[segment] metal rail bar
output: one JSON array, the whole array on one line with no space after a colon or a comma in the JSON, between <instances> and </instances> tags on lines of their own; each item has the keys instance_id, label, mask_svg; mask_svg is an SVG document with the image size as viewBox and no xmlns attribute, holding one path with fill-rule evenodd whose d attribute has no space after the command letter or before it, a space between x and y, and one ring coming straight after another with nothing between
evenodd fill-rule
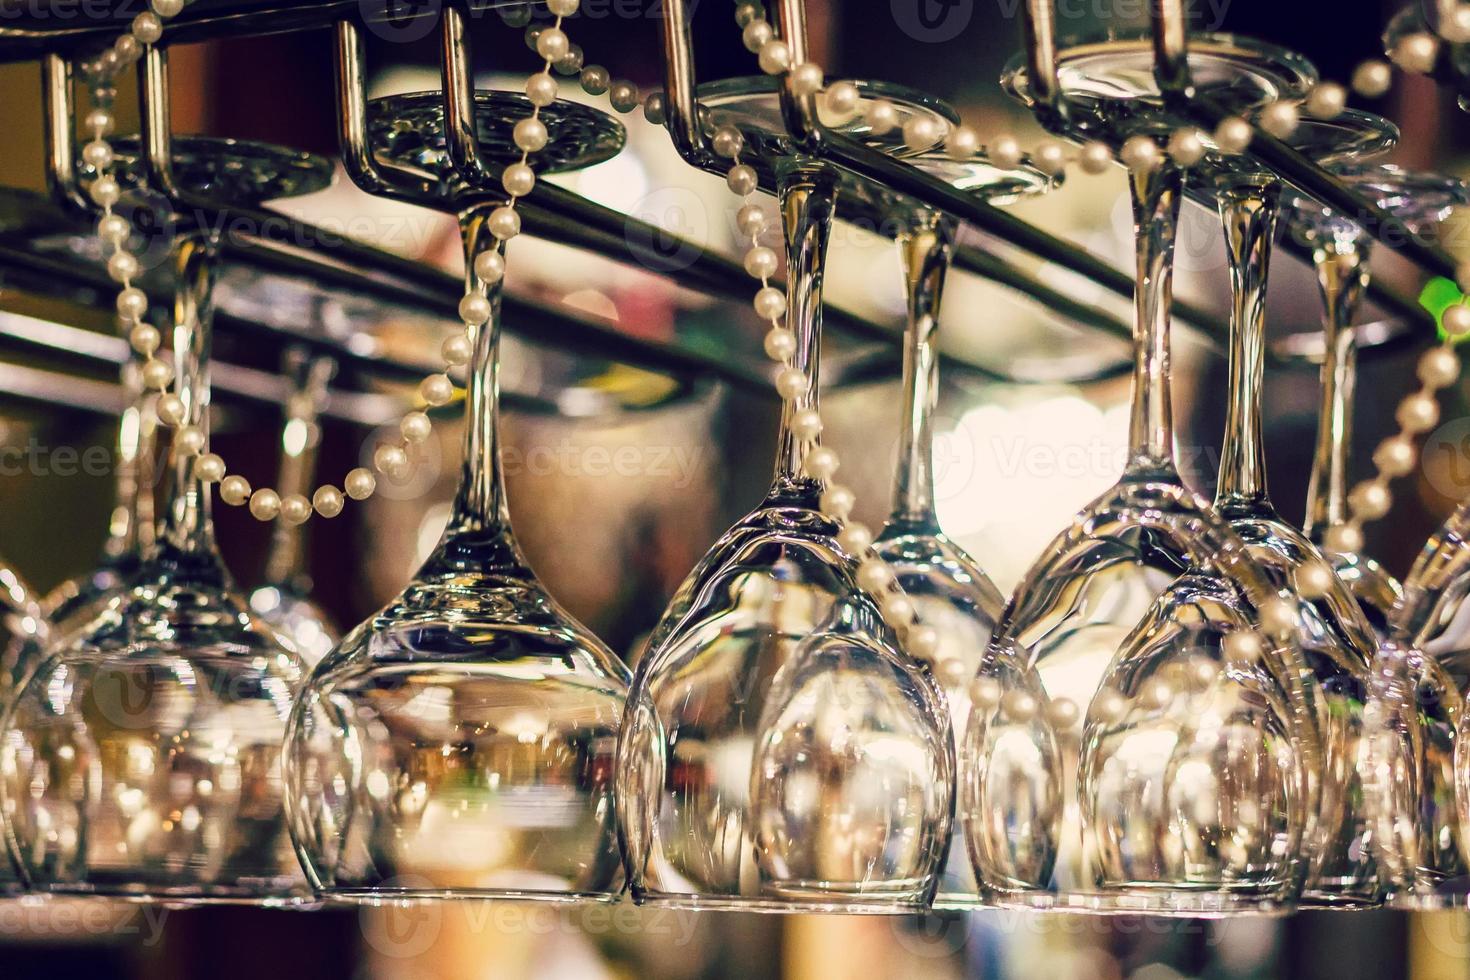
<instances>
[{"instance_id":1,"label":"metal rail bar","mask_svg":"<svg viewBox=\"0 0 1470 980\"><path fill-rule=\"evenodd\" d=\"M1457 263L1448 253L1417 236L1402 220L1361 195L1344 182L1253 122L1254 133L1248 152L1278 176L1337 212L1351 216L1370 236L1432 274L1455 278ZM1212 130L1232 114L1196 90L1189 75L1186 21L1183 0L1151 0L1150 10L1155 52L1154 74L1171 112L1182 114L1207 130Z\"/></svg>"},{"instance_id":2,"label":"metal rail bar","mask_svg":"<svg viewBox=\"0 0 1470 980\"><path fill-rule=\"evenodd\" d=\"M0 311L0 335L34 349L43 349L81 359L92 364L119 367L131 358L130 348L123 339L11 311ZM220 392L279 410L289 393L288 381L278 373L220 362L212 370L213 385ZM408 398L385 394L352 392L332 388L325 402L323 414L339 420L370 427L382 424L404 409ZM71 402L70 384L87 381L68 374L65 382L55 387L49 402L64 404Z\"/></svg>"},{"instance_id":3,"label":"metal rail bar","mask_svg":"<svg viewBox=\"0 0 1470 980\"><path fill-rule=\"evenodd\" d=\"M803 148L863 178L912 198L929 209L943 212L1013 246L1090 279L1117 295L1132 298L1134 279L1082 249L997 208L905 162L875 151L831 130L814 118ZM689 12L686 0L664 0L665 53L678 48L679 56L666 58L666 89L674 95L666 99L669 132L699 132L699 122L693 108L697 91L694 60L688 26ZM1175 301L1175 315L1216 337L1226 337L1229 328L1224 319L1195 305ZM800 33L800 0L780 0L778 8L788 45L793 32ZM720 174L722 170L709 156L675 142L688 163ZM788 127L792 124L789 113L784 113ZM1049 0L1029 0L1034 4L1044 4Z\"/></svg>"},{"instance_id":4,"label":"metal rail bar","mask_svg":"<svg viewBox=\"0 0 1470 980\"><path fill-rule=\"evenodd\" d=\"M864 177L882 181L930 207L947 212L1012 245L1094 281L1120 296L1131 295L1132 279L1075 246L951 188L912 168L815 126L811 128L822 155ZM344 45L360 45L354 20L371 23L389 20L387 0L332 0L290 3L268 0L243 6L199 0L171 22L165 43L192 43L214 37L282 33L332 26L336 32L339 78L344 65ZM664 37L668 130L677 148L691 163L708 168L712 162L698 118L690 20L685 0L668 0L665 6ZM1364 215L1371 234L1404 240L1408 257L1441 274L1453 274L1453 261L1440 250L1397 232L1392 216L1384 215L1326 174L1263 133L1257 135L1263 161L1331 203ZM79 55L112 40L125 26L125 17L110 21L90 21L52 30L15 23L0 26L0 61L70 52ZM339 115L343 132L343 159L355 181L386 197L422 184L422 178L409 172L385 174L367 149L365 130L356 126L366 118L359 87L339 85ZM1051 0L1026 0L1023 22L1034 84L1040 94L1055 90L1055 31L1055 18L1036 16L1051 9ZM1202 328L1212 340L1225 336L1223 319L1189 303L1175 303L1176 318ZM790 43L801 17L800 0L781 0L776 11ZM1427 320L1410 301L1375 289L1375 297L1385 309ZM638 251L624 235L621 244L610 238L597 250L621 260ZM1114 327L1103 312L1074 309L1071 315L1086 326ZM78 205L75 182L52 185L58 196ZM1168 18L1179 7L1178 0L1159 0L1154 12ZM67 61L46 59L48 84ZM349 261L366 255L348 246L340 257ZM872 329L887 331L872 324L857 324L857 331L872 336ZM420 282L422 274L399 270L407 278ZM50 108L47 116L48 126L59 120ZM1021 290L1037 299L1040 288ZM476 12L498 5L476 3ZM1021 281L1013 277L1005 284L1019 286Z\"/></svg>"}]
</instances>

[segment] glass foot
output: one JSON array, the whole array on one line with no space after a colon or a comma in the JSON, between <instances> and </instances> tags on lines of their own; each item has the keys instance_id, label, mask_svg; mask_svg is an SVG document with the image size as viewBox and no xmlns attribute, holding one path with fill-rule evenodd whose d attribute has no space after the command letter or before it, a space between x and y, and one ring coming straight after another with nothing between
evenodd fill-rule
<instances>
[{"instance_id":1,"label":"glass foot","mask_svg":"<svg viewBox=\"0 0 1470 980\"><path fill-rule=\"evenodd\" d=\"M824 125L877 151L900 158L914 158L925 152L938 152L951 126L959 124L958 114L943 101L907 87L881 82L854 80L860 96L856 109L849 116L835 116L818 100L819 119ZM776 167L800 155L787 132L781 112L778 80L769 76L736 77L698 87L698 100L710 130L727 124L740 129L746 143L740 158L760 172L763 186L773 187ZM852 206L880 221L889 214L893 194L836 167L838 173L840 210L845 218ZM937 123L935 143L918 150L908 146L902 134L905 123L924 117ZM896 110L896 125L882 132L875 132L865 117L867 108L884 100Z\"/></svg>"},{"instance_id":2,"label":"glass foot","mask_svg":"<svg viewBox=\"0 0 1470 980\"><path fill-rule=\"evenodd\" d=\"M964 159L953 156L948 150L940 147L909 158L908 163L942 181L995 205L1007 205L1054 190L1064 182L1061 176L1052 177L1026 162L1012 170L993 164L983 151ZM923 215L928 209L910 199L885 188L864 184L848 190L841 202L843 219L861 221L874 228L881 228L895 219L908 222Z\"/></svg>"},{"instance_id":3,"label":"glass foot","mask_svg":"<svg viewBox=\"0 0 1470 980\"><path fill-rule=\"evenodd\" d=\"M333 163L326 157L261 142L206 136L176 136L172 140L174 174L182 191L224 204L252 205L271 200L300 196L323 190L333 182ZM112 172L124 189L136 191L147 187L138 137L124 137L112 140L115 157ZM79 160L78 173L83 183L95 176L96 170Z\"/></svg>"},{"instance_id":4,"label":"glass foot","mask_svg":"<svg viewBox=\"0 0 1470 980\"><path fill-rule=\"evenodd\" d=\"M1432 230L1456 207L1470 203L1470 186L1460 179L1439 174L1409 171L1390 164L1365 164L1352 162L1329 167L1340 178L1369 200L1398 217L1415 235ZM1356 222L1303 194L1290 192L1284 202L1291 232L1307 245L1328 238L1358 239L1365 233Z\"/></svg>"},{"instance_id":5,"label":"glass foot","mask_svg":"<svg viewBox=\"0 0 1470 980\"><path fill-rule=\"evenodd\" d=\"M368 136L374 152L385 163L425 171L441 182L447 196L466 190L448 152L442 93L436 90L374 99L368 105ZM622 124L602 111L576 103L561 100L541 108L539 116L550 135L546 146L527 159L538 175L581 169L611 158L622 149L627 135ZM522 152L513 141L514 124L530 116L535 106L523 95L499 91L475 92L475 123L481 153L485 162L498 170L521 159Z\"/></svg>"},{"instance_id":6,"label":"glass foot","mask_svg":"<svg viewBox=\"0 0 1470 980\"><path fill-rule=\"evenodd\" d=\"M1135 134L1166 136L1187 120L1168 110L1154 75L1154 57L1151 35L1134 35L1063 44L1057 59L1059 88L1068 110L1063 135L1081 140L1101 139L1115 145ZM1318 78L1316 70L1306 59L1290 51L1250 39L1224 34L1199 33L1189 36L1188 64L1196 92L1235 115L1246 115L1272 101L1302 98ZM1006 91L1027 105L1035 105L1023 57L1012 62L1000 80Z\"/></svg>"}]
</instances>

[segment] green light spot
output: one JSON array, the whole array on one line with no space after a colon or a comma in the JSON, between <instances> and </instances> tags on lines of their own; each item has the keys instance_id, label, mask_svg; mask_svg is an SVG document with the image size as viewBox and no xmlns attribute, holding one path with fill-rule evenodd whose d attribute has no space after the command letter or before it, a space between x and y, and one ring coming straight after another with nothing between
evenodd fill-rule
<instances>
[{"instance_id":1,"label":"green light spot","mask_svg":"<svg viewBox=\"0 0 1470 980\"><path fill-rule=\"evenodd\" d=\"M1420 304L1435 317L1439 339L1443 340L1447 337L1442 321L1445 310L1464 301L1466 297L1452 280L1442 277L1435 277L1426 283L1418 298ZM1461 337L1456 340L1457 345L1466 341L1467 337Z\"/></svg>"}]
</instances>

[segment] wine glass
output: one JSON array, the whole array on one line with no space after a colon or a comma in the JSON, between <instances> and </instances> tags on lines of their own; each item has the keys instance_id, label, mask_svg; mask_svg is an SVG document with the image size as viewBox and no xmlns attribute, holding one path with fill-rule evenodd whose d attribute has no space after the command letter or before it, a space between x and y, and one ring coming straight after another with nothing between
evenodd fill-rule
<instances>
[{"instance_id":1,"label":"wine glass","mask_svg":"<svg viewBox=\"0 0 1470 980\"><path fill-rule=\"evenodd\" d=\"M310 598L311 580L305 569L304 527L282 520L275 522L263 583L248 595L249 607L275 630L282 643L297 653L311 669L336 645L339 634L328 615ZM292 387L285 403L287 420L282 433L282 457L277 493L283 498L309 492L313 482L316 449L321 435L317 419L330 380L335 371L335 362L326 357L311 358L295 347L287 352L284 368Z\"/></svg>"},{"instance_id":2,"label":"wine glass","mask_svg":"<svg viewBox=\"0 0 1470 980\"><path fill-rule=\"evenodd\" d=\"M1372 240L1351 216L1342 216L1305 195L1293 194L1288 198L1290 231L1312 250L1324 306L1324 357L1321 370L1322 404L1303 532L1322 549L1340 579L1358 601L1380 641L1387 637L1390 618L1404 596L1401 584L1340 531L1348 517L1347 469L1351 442L1357 351L1353 320L1369 280ZM1470 190L1458 179L1434 174L1409 172L1392 165L1349 163L1331 167L1337 176L1380 207L1396 215L1414 234L1426 233L1447 216L1451 209L1470 200Z\"/></svg>"},{"instance_id":3,"label":"wine glass","mask_svg":"<svg viewBox=\"0 0 1470 980\"><path fill-rule=\"evenodd\" d=\"M970 709L969 685L1004 606L1004 597L977 563L942 531L937 515L934 484L932 416L939 392L938 335L942 291L951 260L956 229L953 220L896 197L886 209L899 223L899 245L907 294L908 322L905 340L901 429L891 514L874 543L874 552L888 564L921 622L937 630L938 648L924 656L926 666L942 685L957 746L961 744ZM961 159L944 150L933 150L911 159L912 165L996 205L1047 192L1061 183L1033 166L1001 168L982 153ZM933 906L939 910L978 907L982 899L962 834L956 826Z\"/></svg>"},{"instance_id":4,"label":"wine glass","mask_svg":"<svg viewBox=\"0 0 1470 980\"><path fill-rule=\"evenodd\" d=\"M972 687L960 810L980 886L994 903L1023 907L1194 914L1280 909L1293 902L1305 873L1300 851L1309 822L1307 774L1320 756L1297 638L1279 627L1295 613L1294 600L1278 594L1225 521L1183 484L1174 461L1168 338L1174 235L1185 174L1152 143L1182 125L1154 80L1151 40L1115 36L1058 50L1057 68L1063 112L1038 112L1061 136L1105 141L1128 156L1136 242L1135 363L1129 459L1121 480L1082 511L1039 557L1010 597ZM1187 62L1197 90L1240 115L1278 98L1298 97L1316 80L1312 68L1297 56L1235 36L1192 36ZM1016 63L1002 79L1010 93L1035 106L1025 67Z\"/></svg>"},{"instance_id":5,"label":"wine glass","mask_svg":"<svg viewBox=\"0 0 1470 980\"><path fill-rule=\"evenodd\" d=\"M312 886L324 897L359 902L499 897L553 901L615 900L622 891L613 799L613 759L629 674L610 650L561 608L535 579L511 531L498 443L498 339L503 246L487 225L502 200L499 183L482 188L459 176L447 149L442 93L435 91L374 100L368 107L369 134L378 159L434 176L421 203L458 214L463 234L467 292L488 301L488 320L471 331L462 479L445 532L413 580L390 604L350 632L314 670L288 726L286 778L293 839ZM530 159L538 175L585 166L610 158L624 145L623 127L597 110L557 101L539 110L549 141ZM502 167L522 160L511 133L534 109L525 96L477 91L473 104L474 129L484 161Z\"/></svg>"},{"instance_id":6,"label":"wine glass","mask_svg":"<svg viewBox=\"0 0 1470 980\"><path fill-rule=\"evenodd\" d=\"M65 581L50 591L41 603L54 634L59 637L90 621L116 592L124 588L141 563L142 557L152 546L156 530L154 522L154 485L157 418L153 406L155 395L143 386L140 366L130 358L121 371L122 383L129 402L119 417L115 471L115 497L100 561L91 571Z\"/></svg>"},{"instance_id":7,"label":"wine glass","mask_svg":"<svg viewBox=\"0 0 1470 980\"><path fill-rule=\"evenodd\" d=\"M51 634L41 606L15 571L7 564L0 562L0 715L16 695L30 674L42 660L42 651ZM0 856L0 899L21 892L24 880L18 875L9 858ZM8 819L8 808L0 797L0 823ZM3 756L0 756L0 779L4 779ZM5 735L0 730L0 746L4 743Z\"/></svg>"},{"instance_id":8,"label":"wine glass","mask_svg":"<svg viewBox=\"0 0 1470 980\"><path fill-rule=\"evenodd\" d=\"M1470 500L1462 503L1430 540L1404 581L1404 598L1390 621L1390 636L1381 646L1373 666L1365 715L1367 731L1363 782L1368 811L1374 818L1372 846L1391 904L1401 908L1434 909L1465 908L1470 889L1470 760L1464 747L1469 736L1464 701L1470 686L1470 645L1465 600L1470 588Z\"/></svg>"},{"instance_id":9,"label":"wine glass","mask_svg":"<svg viewBox=\"0 0 1470 980\"><path fill-rule=\"evenodd\" d=\"M796 152L782 125L774 79L734 79L698 89L713 126L738 128L744 146L740 158L777 186L788 257L787 322L795 340L790 363L804 378L785 395L774 480L767 498L722 537L679 587L647 644L630 692L617 763L620 822L632 895L639 903L758 911L903 912L927 906L939 881L951 828L954 751L942 694L929 674L903 653L871 594L858 582L858 562L838 545L839 525L819 509L826 482L807 471L819 450L817 404L822 282L831 223L842 193L867 194L854 178ZM895 86L858 82L854 111L825 121L877 150L908 156L934 147L905 147L902 121L930 119L937 146L954 116L942 103ZM880 100L901 122L879 131L867 124Z\"/></svg>"},{"instance_id":10,"label":"wine glass","mask_svg":"<svg viewBox=\"0 0 1470 980\"><path fill-rule=\"evenodd\" d=\"M208 488L193 466L199 451L174 442L167 506L158 540L130 580L89 622L51 646L0 722L0 795L10 852L31 891L53 895L89 895L181 905L220 903L281 905L308 898L285 831L280 763L285 721L305 668L236 593L215 546ZM186 191L241 202L313 192L329 184L331 169L327 160L259 144L190 136L173 140L174 178ZM218 239L180 214L170 259L176 283L172 317L175 387L181 425L194 427L207 444L212 284L217 264ZM114 140L114 174L124 187L144 182L137 140Z\"/></svg>"},{"instance_id":11,"label":"wine glass","mask_svg":"<svg viewBox=\"0 0 1470 980\"><path fill-rule=\"evenodd\" d=\"M1371 824L1363 805L1360 766L1364 746L1363 711L1370 664L1376 649L1376 637L1363 611L1316 546L1278 514L1270 500L1266 480L1262 414L1266 290L1270 256L1280 206L1281 182L1246 155L1216 154L1208 159L1226 239L1232 294L1229 403L1215 507L1246 543L1250 553L1278 590L1299 595L1297 635L1314 688L1323 755L1321 768L1309 773L1315 818L1306 845L1311 864L1299 903L1306 906L1371 907L1382 897L1370 847ZM1294 149L1323 166L1380 154L1395 145L1399 131L1388 121L1368 113L1347 110L1332 119L1305 119L1288 138Z\"/></svg>"}]
</instances>

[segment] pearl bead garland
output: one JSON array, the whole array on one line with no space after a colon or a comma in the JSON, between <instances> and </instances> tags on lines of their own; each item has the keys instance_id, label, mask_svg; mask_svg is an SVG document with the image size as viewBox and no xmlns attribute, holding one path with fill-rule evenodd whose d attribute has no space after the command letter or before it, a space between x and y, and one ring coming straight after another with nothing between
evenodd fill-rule
<instances>
[{"instance_id":1,"label":"pearl bead garland","mask_svg":"<svg viewBox=\"0 0 1470 980\"><path fill-rule=\"evenodd\" d=\"M144 383L160 391L159 418L177 426L186 414L181 397L167 390L175 373L155 356L162 342L158 329L144 322L149 300L132 282L139 272L138 259L125 249L131 229L127 219L113 211L122 191L111 171L113 152L106 140L116 122L99 90L162 37L165 22L181 13L187 0L151 0L150 9L137 15L124 35L82 70L94 83L95 104L83 121L90 138L82 157L99 172L87 192L103 213L96 230L108 254L107 272L120 286L116 307L133 349L144 358ZM667 112L661 92L641 102L636 84L612 78L600 65L585 65L582 50L562 31L563 19L577 13L580 0L547 0L554 23L527 29L526 42L543 60L542 69L528 78L525 90L534 110L514 127L513 138L523 157L501 174L510 202L492 212L487 227L502 242L520 233L516 202L534 187L535 175L527 159L550 139L539 110L556 99L558 85L551 73L574 76L589 95L607 94L614 110L627 114L642 105L648 121L661 125ZM1443 313L1444 343L1422 356L1417 372L1422 387L1402 401L1396 413L1401 433L1382 442L1372 457L1379 474L1353 488L1349 522L1328 530L1328 547L1342 550L1361 548L1362 525L1384 515L1392 501L1387 482L1411 472L1418 456L1412 437L1433 428L1439 417L1435 394L1457 381L1459 362L1452 346L1470 331L1470 307L1461 302ZM365 500L375 492L376 476L364 466L348 472L342 489L323 484L308 499L298 494L284 501L270 488L252 491L247 479L227 472L222 457L204 451L203 433L188 426L175 433L175 450L195 456L194 474L206 483L217 483L226 504L246 505L258 519L302 523L314 512L328 518L340 514L346 498ZM823 69L813 62L792 65L789 45L776 37L760 2L741 0L735 10L743 41L769 75L789 74L798 94L820 94L825 108L838 118L849 118L861 102L857 87L846 81L825 86ZM762 283L753 303L758 316L772 324L764 345L767 355L784 365L777 375L777 390L788 400L805 391L810 380L790 365L795 336L782 325L786 298L768 282L776 270L776 253L758 243L766 216L748 199L736 219L742 233L751 239L744 267ZM1439 53L1439 39L1425 33L1402 38L1387 61L1369 58L1351 73L1351 91L1368 98L1381 97L1392 85L1392 65L1406 71L1429 72ZM1151 138L1135 135L1120 147L1116 160L1137 171L1157 168L1166 152L1179 167L1193 166L1206 154L1204 139L1190 126L1174 131L1163 148ZM1347 89L1326 81L1309 91L1303 107L1282 100L1261 108L1259 125L1277 138L1288 138L1299 124L1301 108L1316 118L1334 119L1346 107ZM1116 159L1109 146L1092 140L1074 154L1050 138L1037 145L1030 158L1045 172L1059 176L1071 162L1093 175L1105 172ZM871 531L846 519L856 500L847 488L833 484L823 496L823 510L839 522L838 544L861 559L860 570L872 567ZM373 456L381 473L402 475L411 464L408 448L429 438L433 427L427 414L414 410L399 422L400 443L380 446ZM813 445L821 430L820 416L809 410L793 421L793 432L808 445L808 474L822 480L837 471L837 453ZM743 141L736 129L714 134L714 151L733 162L726 179L733 192L747 199L757 190L754 170L738 162ZM1221 153L1241 153L1248 147L1253 131L1245 119L1223 120L1212 135ZM481 286L466 293L459 311L468 331L489 321L490 303ZM1027 157L1015 137L1003 133L990 142L988 154L998 166L1014 168ZM900 125L894 105L878 99L867 107L863 123L880 136ZM962 125L949 131L945 147L962 160L980 151L980 140L974 128ZM908 616L896 615L894 624L911 648L937 645L937 635ZM447 405L455 393L447 374L424 378L418 393L428 405ZM469 361L473 347L466 332L446 338L440 350L446 366L461 366ZM475 270L483 285L498 283L504 275L504 258L494 250L476 257ZM903 126L906 144L933 144L932 120L920 119ZM889 599L879 605L888 612L912 614L912 604ZM1470 293L1469 263L1456 277L1462 292Z\"/></svg>"},{"instance_id":2,"label":"pearl bead garland","mask_svg":"<svg viewBox=\"0 0 1470 980\"><path fill-rule=\"evenodd\" d=\"M967 670L961 661L933 663L941 648L937 630L919 621L915 604L905 593L892 568L873 550L874 536L868 526L850 519L857 500L851 488L830 481L841 465L834 449L815 444L823 428L818 411L808 408L792 417L791 430L803 447L805 476L827 484L818 505L822 513L837 524L836 544L857 560L856 583L875 598L880 613L913 659L932 668L939 682L952 687L965 683ZM731 160L726 185L745 200L737 215L737 225L751 243L743 258L744 269L761 283L753 303L757 315L770 324L763 345L766 355L781 365L775 376L775 388L787 403L808 392L812 380L790 362L796 350L795 333L784 325L785 296L769 283L779 262L774 251L759 242L767 217L750 198L758 188L755 171L739 161L744 139L734 127L719 127L712 136L711 145L717 155ZM996 679L981 676L971 686L972 703L982 710L998 710L1003 718L1017 724L1029 723L1039 712L1058 733L1071 731L1082 716L1081 708L1067 698L1050 699L1043 708L1031 693L1017 689L1004 692ZM802 79L822 79L824 72L812 62L791 66L789 48L765 23L763 6L745 0L736 9L746 42L758 55L763 70L773 75L787 69L799 94L815 94L818 87ZM981 148L977 132L968 126L957 127L946 136L929 118L918 118L902 125L903 142L911 149L922 150L943 139L949 152L960 158L972 157ZM859 91L851 82L835 82L824 92L823 105L836 118L851 118L860 103ZM1071 159L1062 143L1047 139L1031 155L1034 164L1048 174L1061 175ZM889 132L899 125L897 108L879 99L866 108L863 121L875 135ZM997 138L989 148L990 159L1000 167L1015 168L1025 158L1018 140L1008 135ZM1186 167L1202 158L1206 149L1196 132L1177 133L1170 152ZM1083 147L1081 160L1088 171L1101 172L1112 160L1108 146L1096 142ZM1157 159L1158 148L1150 140L1144 153L1151 163ZM1173 693L1161 687L1166 702Z\"/></svg>"},{"instance_id":3,"label":"pearl bead garland","mask_svg":"<svg viewBox=\"0 0 1470 980\"><path fill-rule=\"evenodd\" d=\"M120 70L141 57L145 47L161 40L165 21L181 13L187 0L151 0L151 10L138 14L126 35L95 61L82 67L93 84L94 104L83 124L91 139L83 148L83 158L99 172L87 191L103 213L96 228L107 258L108 275L121 286L115 305L133 350L142 356L144 384L161 392L157 414L166 425L180 426L187 412L182 398L167 390L176 377L171 365L155 357L162 343L159 329L143 321L150 304L145 293L131 282L141 271L137 258L125 249L132 228L126 218L112 211L121 196L121 188L110 171L115 155L106 140L115 125L112 112L99 93ZM551 26L529 28L525 39L543 60L542 69L529 77L524 90L533 107L531 115L515 123L512 136L522 158L504 169L501 182L510 200L490 213L486 228L501 242L520 234L517 200L532 191L536 179L528 157L546 146L550 137L539 111L556 100L558 84L551 73L578 74L583 88L591 94L608 92L615 108L626 114L638 106L638 90L631 82L612 81L601 66L583 66L583 53L562 30L563 19L577 13L581 0L547 0L555 19ZM348 472L341 488L325 483L309 496L294 494L283 499L273 488L254 489L245 477L228 473L223 457L205 452L207 439L199 428L181 425L173 435L174 452L194 458L193 475L206 484L218 484L221 499L230 506L245 506L260 521L282 520L291 525L304 524L314 513L328 519L342 513L347 498L361 502L374 494L378 481L372 470L362 466ZM467 330L444 340L440 354L448 367L468 363L474 347L467 332L487 323L493 312L485 287L503 279L506 261L497 251L485 251L474 259L474 271L481 282L461 299L458 312ZM373 453L374 468L384 475L400 479L412 471L411 446L425 442L432 435L432 420L423 410L407 412L398 424L399 442L379 445ZM417 394L430 407L452 402L456 389L446 373L434 373L421 382ZM652 101L647 113L651 118L661 112Z\"/></svg>"}]
</instances>

